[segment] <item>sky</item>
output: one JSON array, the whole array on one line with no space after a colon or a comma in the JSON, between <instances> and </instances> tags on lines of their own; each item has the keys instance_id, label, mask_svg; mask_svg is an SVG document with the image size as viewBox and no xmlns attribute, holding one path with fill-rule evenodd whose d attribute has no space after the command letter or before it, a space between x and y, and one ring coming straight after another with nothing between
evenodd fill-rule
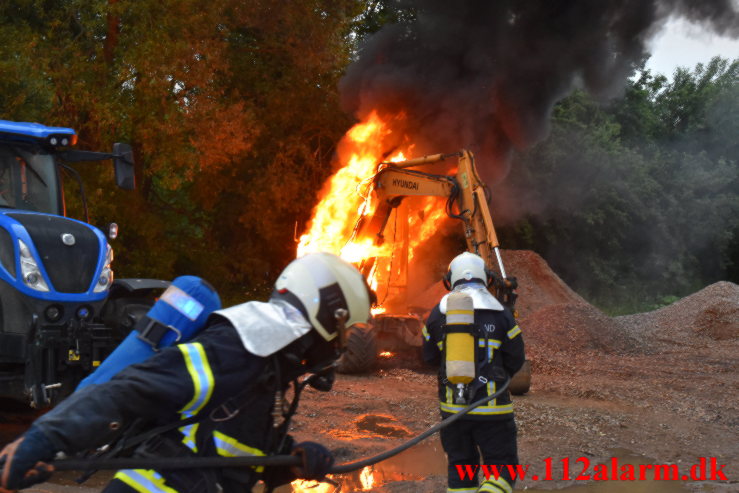
<instances>
[{"instance_id":1,"label":"sky","mask_svg":"<svg viewBox=\"0 0 739 493\"><path fill-rule=\"evenodd\" d=\"M663 29L652 39L649 45L652 56L647 63L647 68L654 73L660 73L671 78L674 71L678 66L693 69L697 63L707 63L712 57L717 55L730 59L739 58L739 39L733 39L716 35L700 25L691 23L683 19L671 18Z\"/></svg>"}]
</instances>

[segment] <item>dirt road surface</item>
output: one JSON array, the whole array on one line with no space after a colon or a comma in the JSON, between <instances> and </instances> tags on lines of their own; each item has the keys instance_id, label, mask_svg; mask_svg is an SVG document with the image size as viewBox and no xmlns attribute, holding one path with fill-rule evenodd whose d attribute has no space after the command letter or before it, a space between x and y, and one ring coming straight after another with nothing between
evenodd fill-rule
<instances>
[{"instance_id":1,"label":"dirt road surface","mask_svg":"<svg viewBox=\"0 0 739 493\"><path fill-rule=\"evenodd\" d=\"M516 485L516 491L563 490L577 492L739 492L739 286L728 282L717 283L658 311L615 318L608 317L570 290L535 253L505 251L507 269L516 274L521 284L520 321L532 366L532 386L528 395L513 397L519 431L520 463L530 465L527 477ZM329 393L306 390L292 430L296 438L323 442L333 450L340 464L392 448L439 422L435 370L423 367L411 354L381 358L377 370L367 375L341 375ZM364 479L357 474L336 478L344 492L426 493L446 491L446 461L436 435L416 447L365 472ZM620 464L642 465L649 478L653 477L652 465L675 464L681 477L703 458L715 458L729 481L694 480L664 481L575 481L587 460L586 474L595 475L599 463L609 467L614 456ZM86 493L98 491L106 478L93 478L92 484L69 486L70 474L29 491L41 492ZM7 418L1 429L5 437L23 428ZM551 458L551 481L544 481L546 458ZM564 458L569 458L570 479L563 479ZM327 486L299 491L322 493L335 491ZM434 299L439 289L431 288L429 298Z\"/></svg>"}]
</instances>

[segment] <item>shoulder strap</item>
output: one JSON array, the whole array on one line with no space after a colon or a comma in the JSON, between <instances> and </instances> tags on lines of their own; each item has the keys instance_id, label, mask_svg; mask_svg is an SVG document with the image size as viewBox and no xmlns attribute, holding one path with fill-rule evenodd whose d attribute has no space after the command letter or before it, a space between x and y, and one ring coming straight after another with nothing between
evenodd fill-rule
<instances>
[{"instance_id":1,"label":"shoulder strap","mask_svg":"<svg viewBox=\"0 0 739 493\"><path fill-rule=\"evenodd\" d=\"M171 331L175 333L176 337L173 344L179 342L182 338L182 333L176 328L170 325L165 325L155 319L146 315L140 318L134 327L135 330L138 331L137 338L150 346L155 351L159 351L161 340Z\"/></svg>"}]
</instances>

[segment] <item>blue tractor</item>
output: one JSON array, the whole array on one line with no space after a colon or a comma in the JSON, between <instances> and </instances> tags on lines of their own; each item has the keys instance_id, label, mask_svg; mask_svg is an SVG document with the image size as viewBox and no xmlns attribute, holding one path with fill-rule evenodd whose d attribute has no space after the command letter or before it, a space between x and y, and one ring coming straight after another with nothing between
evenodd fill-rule
<instances>
[{"instance_id":1,"label":"blue tractor","mask_svg":"<svg viewBox=\"0 0 739 493\"><path fill-rule=\"evenodd\" d=\"M117 225L110 224L106 233L89 224L84 190L79 174L67 163L113 160L117 186L131 191L135 186L132 151L130 145L117 143L111 153L74 150L77 137L74 129L0 120L0 398L28 403L37 408L51 405L73 391L78 382L105 358L153 303L152 294L168 285L164 281L141 279L114 280L112 267L113 251L108 241L117 235ZM62 184L64 175L78 183L86 222L67 218Z\"/></svg>"}]
</instances>

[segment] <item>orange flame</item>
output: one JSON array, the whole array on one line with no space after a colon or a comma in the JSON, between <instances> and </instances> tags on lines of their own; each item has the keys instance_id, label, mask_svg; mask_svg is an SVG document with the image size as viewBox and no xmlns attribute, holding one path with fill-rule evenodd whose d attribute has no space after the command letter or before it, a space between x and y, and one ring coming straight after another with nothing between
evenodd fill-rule
<instances>
[{"instance_id":1,"label":"orange flame","mask_svg":"<svg viewBox=\"0 0 739 493\"><path fill-rule=\"evenodd\" d=\"M375 476L374 468L371 465L363 468L359 474L333 476L327 474L327 478L343 484L336 486L329 483L320 483L316 481L299 479L289 483L292 489L292 493L336 493L340 491L344 491L343 487L346 486L348 491L370 491L374 487L379 486L379 482Z\"/></svg>"},{"instance_id":2,"label":"orange flame","mask_svg":"<svg viewBox=\"0 0 739 493\"><path fill-rule=\"evenodd\" d=\"M373 111L365 121L354 126L346 134L339 148L342 167L327 181L321 193L321 198L314 210L306 232L300 238L297 250L298 257L313 252L324 251L334 253L357 265L373 259L367 266L367 275L370 286L375 292L384 287L384 296L377 294L381 302L389 295L391 281L395 279L394 286L402 285L401 271L406 268L408 263L400 260L400 245L407 242L407 261L413 260L415 249L430 238L438 230L440 222L446 219L444 197L407 198L404 202L410 204L407 218L394 209L386 227L386 241L378 244L376 235L379 231L367 232L361 230L361 218L369 219L377 208L378 200L372 188L373 179L382 160L397 162L407 159L402 151L409 152L414 148L410 145L386 159L383 154L383 142L392 131L390 124L382 120L377 113ZM401 221L408 221L408 237L396 236ZM385 312L384 307L374 307L373 315Z\"/></svg>"},{"instance_id":3,"label":"orange flame","mask_svg":"<svg viewBox=\"0 0 739 493\"><path fill-rule=\"evenodd\" d=\"M376 113L372 113L367 122L355 125L345 136L345 144L350 149L346 164L333 175L324 187L321 200L315 208L308 231L301 236L298 247L298 257L313 252L323 251L335 253L351 263L381 253L373 247L371 237L358 242L351 241L354 227L359 217L371 214L371 201L366 196L371 180L382 157L381 143L389 130Z\"/></svg>"},{"instance_id":4,"label":"orange flame","mask_svg":"<svg viewBox=\"0 0 739 493\"><path fill-rule=\"evenodd\" d=\"M362 491L367 491L372 489L375 483L373 471L371 467L367 466L367 467L363 468L360 474L360 480L362 488Z\"/></svg>"},{"instance_id":5,"label":"orange flame","mask_svg":"<svg viewBox=\"0 0 739 493\"><path fill-rule=\"evenodd\" d=\"M290 484L293 493L333 493L337 490L334 486L328 483L322 483L312 480L305 480L299 479L294 481Z\"/></svg>"}]
</instances>

